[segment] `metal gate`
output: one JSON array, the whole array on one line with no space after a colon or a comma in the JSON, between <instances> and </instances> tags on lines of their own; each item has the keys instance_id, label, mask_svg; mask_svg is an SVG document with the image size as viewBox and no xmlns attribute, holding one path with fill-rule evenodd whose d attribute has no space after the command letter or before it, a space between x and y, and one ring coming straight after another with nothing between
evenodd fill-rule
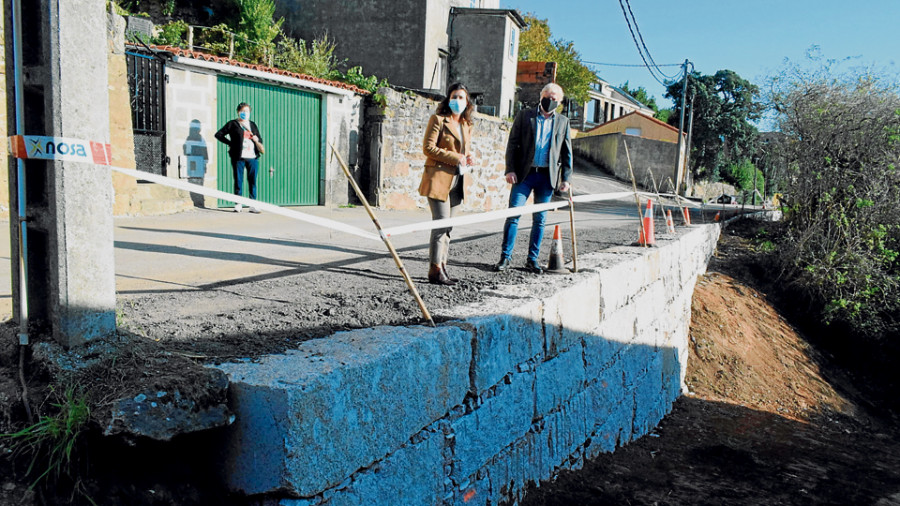
<instances>
[{"instance_id":1,"label":"metal gate","mask_svg":"<svg viewBox=\"0 0 900 506\"><path fill-rule=\"evenodd\" d=\"M166 156L165 149L165 63L156 57L126 51L126 58L134 137L136 169L160 175L164 174Z\"/></svg>"},{"instance_id":2,"label":"metal gate","mask_svg":"<svg viewBox=\"0 0 900 506\"><path fill-rule=\"evenodd\" d=\"M220 127L230 120L236 118L236 106L244 101L252 106L251 119L258 125L267 152L260 157L257 181L257 199L276 205L319 205L320 176L323 170L323 107L320 95L299 90L227 77L219 76L217 84L217 116ZM218 190L233 192L233 171L226 144L218 143L217 166ZM219 207L230 207L232 203L219 200ZM246 197L248 191L246 180L242 191Z\"/></svg>"}]
</instances>

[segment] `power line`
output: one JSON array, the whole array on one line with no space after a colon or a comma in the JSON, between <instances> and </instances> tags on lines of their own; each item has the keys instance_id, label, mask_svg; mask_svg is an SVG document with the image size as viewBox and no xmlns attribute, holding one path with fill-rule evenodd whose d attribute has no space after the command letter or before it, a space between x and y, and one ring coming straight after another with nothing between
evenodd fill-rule
<instances>
[{"instance_id":1,"label":"power line","mask_svg":"<svg viewBox=\"0 0 900 506\"><path fill-rule=\"evenodd\" d=\"M639 31L636 20L633 16L633 11L630 17L631 7L627 0L619 0L620 7L624 16L633 40L644 65L650 73L653 78L661 85L665 87L668 85L663 81L667 80L676 81L684 72L677 74L674 77L666 75L653 60ZM638 31L638 36L634 35L636 30ZM628 4L627 11L625 5ZM640 36L640 42L637 40ZM634 27L631 26L633 21ZM653 62L652 67L650 62Z\"/></svg>"},{"instance_id":2,"label":"power line","mask_svg":"<svg viewBox=\"0 0 900 506\"><path fill-rule=\"evenodd\" d=\"M650 66L638 42L631 24L631 20L630 20L622 0L618 0L630 32L633 40L635 44L641 58L644 62L644 65L648 70L653 78L661 85L665 87L665 83L659 78Z\"/></svg>"},{"instance_id":3,"label":"power line","mask_svg":"<svg viewBox=\"0 0 900 506\"><path fill-rule=\"evenodd\" d=\"M591 61L581 60L581 63L591 65L605 66L616 67L645 67L645 64L633 64L613 63L595 62ZM669 64L660 64L656 66L660 67L682 67L684 63L673 63Z\"/></svg>"},{"instance_id":4,"label":"power line","mask_svg":"<svg viewBox=\"0 0 900 506\"><path fill-rule=\"evenodd\" d=\"M670 80L676 80L678 73L674 76L670 76L661 71L660 67L656 63L651 54L645 43L634 15L632 9L630 5L630 0L625 0L625 4L628 8L629 13L632 21L641 43L641 45L646 53L647 57L659 73Z\"/></svg>"}]
</instances>

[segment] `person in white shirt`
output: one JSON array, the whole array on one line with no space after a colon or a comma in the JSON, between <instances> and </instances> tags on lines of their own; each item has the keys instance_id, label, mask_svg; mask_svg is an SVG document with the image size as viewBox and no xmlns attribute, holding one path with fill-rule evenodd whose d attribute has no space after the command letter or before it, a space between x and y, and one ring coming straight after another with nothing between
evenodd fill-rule
<instances>
[{"instance_id":1,"label":"person in white shirt","mask_svg":"<svg viewBox=\"0 0 900 506\"><path fill-rule=\"evenodd\" d=\"M250 199L256 199L256 178L258 170L258 158L264 151L263 141L259 130L256 124L250 120L251 106L242 102L237 107L238 117L229 121L215 134L215 138L229 146L228 152L232 164L234 180L234 194L241 197L245 169L247 174L248 190ZM243 205L237 202L234 207L234 212L241 212ZM252 213L258 213L261 211L251 206L248 210Z\"/></svg>"}]
</instances>

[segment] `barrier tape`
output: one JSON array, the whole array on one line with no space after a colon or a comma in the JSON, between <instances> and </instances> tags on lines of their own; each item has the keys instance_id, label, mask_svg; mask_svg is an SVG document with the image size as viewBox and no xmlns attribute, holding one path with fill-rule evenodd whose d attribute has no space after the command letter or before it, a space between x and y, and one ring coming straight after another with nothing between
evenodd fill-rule
<instances>
[{"instance_id":1,"label":"barrier tape","mask_svg":"<svg viewBox=\"0 0 900 506\"><path fill-rule=\"evenodd\" d=\"M111 144L61 137L26 135L16 135L9 137L9 152L16 158L83 162L101 165L111 165Z\"/></svg>"},{"instance_id":2,"label":"barrier tape","mask_svg":"<svg viewBox=\"0 0 900 506\"><path fill-rule=\"evenodd\" d=\"M326 218L318 217L264 202L243 197L191 183L184 182L171 178L135 170L116 167L109 167L115 171L139 179L150 181L159 184L190 192L258 208L263 211L297 220L376 241L381 241L379 236L354 226Z\"/></svg>"},{"instance_id":3,"label":"barrier tape","mask_svg":"<svg viewBox=\"0 0 900 506\"><path fill-rule=\"evenodd\" d=\"M110 165L111 154L110 145L68 138L24 135L17 135L9 137L10 153L17 158L77 161L109 166L111 170L139 179L185 191L258 208L263 211L371 240L380 241L387 237L448 227L470 225L538 212L568 207L571 202L564 200L535 204L437 220L433 220L382 229L377 235L357 227L326 218L314 216L294 210L168 177ZM602 194L579 195L572 198L572 202L587 203L633 197L633 191ZM652 198L658 195L638 191L641 197Z\"/></svg>"}]
</instances>

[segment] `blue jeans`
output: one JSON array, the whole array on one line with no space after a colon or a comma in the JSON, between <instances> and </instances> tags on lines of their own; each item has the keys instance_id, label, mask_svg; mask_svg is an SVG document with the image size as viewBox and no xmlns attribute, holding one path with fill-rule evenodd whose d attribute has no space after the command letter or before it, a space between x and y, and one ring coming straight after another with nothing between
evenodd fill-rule
<instances>
[{"instance_id":1,"label":"blue jeans","mask_svg":"<svg viewBox=\"0 0 900 506\"><path fill-rule=\"evenodd\" d=\"M250 199L256 199L256 178L258 170L258 159L255 158L251 159L242 158L238 159L232 159L232 163L234 180L234 195L242 196L242 192L244 173L244 167L247 171L247 177L249 196Z\"/></svg>"},{"instance_id":2,"label":"blue jeans","mask_svg":"<svg viewBox=\"0 0 900 506\"><path fill-rule=\"evenodd\" d=\"M532 172L524 180L512 185L509 204L510 208L523 206L533 191L535 204L545 203L551 200L553 189L548 175ZM527 260L536 262L538 258L546 219L546 211L532 213L532 226L530 236L528 255ZM511 258L518 227L519 216L514 216L506 219L503 231L504 232L502 245L501 258Z\"/></svg>"}]
</instances>

